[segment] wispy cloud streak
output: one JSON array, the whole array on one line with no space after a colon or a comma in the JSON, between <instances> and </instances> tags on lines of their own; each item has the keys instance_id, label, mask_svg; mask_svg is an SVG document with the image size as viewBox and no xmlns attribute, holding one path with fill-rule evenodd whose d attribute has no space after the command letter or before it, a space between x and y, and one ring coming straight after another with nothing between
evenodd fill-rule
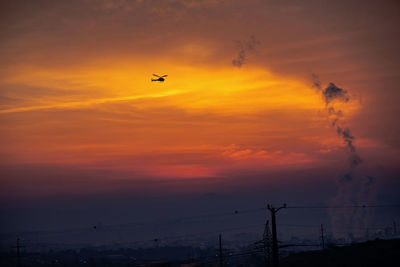
<instances>
[{"instance_id":1,"label":"wispy cloud streak","mask_svg":"<svg viewBox=\"0 0 400 267\"><path fill-rule=\"evenodd\" d=\"M161 93L149 94L131 96L115 97L104 98L94 99L90 99L82 101L64 102L46 105L39 105L20 107L6 109L0 110L0 114L23 112L42 110L57 109L71 109L94 105L102 104L112 102L127 101L151 98L159 98L166 97L179 94L181 92L177 90L172 90L174 91L169 91Z\"/></svg>"}]
</instances>

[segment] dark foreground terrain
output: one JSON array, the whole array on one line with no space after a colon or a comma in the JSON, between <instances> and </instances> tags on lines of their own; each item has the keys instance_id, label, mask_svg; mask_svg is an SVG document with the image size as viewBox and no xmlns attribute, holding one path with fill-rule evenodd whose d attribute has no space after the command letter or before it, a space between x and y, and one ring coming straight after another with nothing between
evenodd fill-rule
<instances>
[{"instance_id":1,"label":"dark foreground terrain","mask_svg":"<svg viewBox=\"0 0 400 267\"><path fill-rule=\"evenodd\" d=\"M45 253L29 253L26 251L20 256L20 265L18 265L16 254L13 252L4 252L0 253L0 266L32 266L65 266L116 267L122 266L126 267L131 266L168 266L172 267L189 266L219 266L218 251L214 248L202 249L191 247L159 247L161 248L137 249L119 249L111 250L91 249L52 251ZM356 267L361 266L370 267L374 266L379 267L389 266L390 267L400 267L400 239L393 239L389 240L377 240L360 243L355 243L348 246L329 246L324 250L318 250L295 253L280 260L280 267L294 266L321 267L341 267L352 266ZM265 259L262 253L254 251L250 253L239 252L235 254L224 251L223 266L266 266Z\"/></svg>"},{"instance_id":2,"label":"dark foreground terrain","mask_svg":"<svg viewBox=\"0 0 400 267\"><path fill-rule=\"evenodd\" d=\"M377 240L354 244L342 247L331 247L321 251L311 251L293 254L281 260L281 267L292 266L297 266L301 267L304 266L311 267L315 266L334 267L343 267L350 266L359 267L374 266L378 267L382 266L400 266L400 239L393 239L391 240Z\"/></svg>"}]
</instances>

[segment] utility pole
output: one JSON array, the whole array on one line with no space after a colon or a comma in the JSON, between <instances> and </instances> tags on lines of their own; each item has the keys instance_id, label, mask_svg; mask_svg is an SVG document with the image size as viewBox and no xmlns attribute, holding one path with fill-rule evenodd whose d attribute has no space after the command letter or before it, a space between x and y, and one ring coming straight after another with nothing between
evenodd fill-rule
<instances>
[{"instance_id":1,"label":"utility pole","mask_svg":"<svg viewBox=\"0 0 400 267\"><path fill-rule=\"evenodd\" d=\"M20 248L22 248L25 246L21 246L20 243L20 238L17 238L17 243L15 247L12 248L16 248L17 256L17 266L20 267L21 267L21 259Z\"/></svg>"},{"instance_id":2,"label":"utility pole","mask_svg":"<svg viewBox=\"0 0 400 267\"><path fill-rule=\"evenodd\" d=\"M270 212L271 212L272 230L272 259L273 265L274 267L278 267L279 265L279 258L278 243L277 238L276 219L276 213L281 209L286 207L287 205L285 204L282 206L278 208L274 208L272 205L268 204L267 207Z\"/></svg>"},{"instance_id":3,"label":"utility pole","mask_svg":"<svg viewBox=\"0 0 400 267\"><path fill-rule=\"evenodd\" d=\"M321 245L323 250L325 249L325 245L324 232L323 224L321 224L321 229L320 227L321 235Z\"/></svg>"},{"instance_id":4,"label":"utility pole","mask_svg":"<svg viewBox=\"0 0 400 267\"><path fill-rule=\"evenodd\" d=\"M222 247L222 236L223 235L219 234L219 266L221 267L223 266L223 262Z\"/></svg>"}]
</instances>

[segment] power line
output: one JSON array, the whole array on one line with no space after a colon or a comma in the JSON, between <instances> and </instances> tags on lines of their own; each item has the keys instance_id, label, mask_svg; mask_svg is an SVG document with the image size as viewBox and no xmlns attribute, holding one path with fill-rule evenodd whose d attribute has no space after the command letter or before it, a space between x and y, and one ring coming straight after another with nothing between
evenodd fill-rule
<instances>
[{"instance_id":1,"label":"power line","mask_svg":"<svg viewBox=\"0 0 400 267\"><path fill-rule=\"evenodd\" d=\"M125 227L130 227L130 228L143 226L147 226L153 224L178 223L176 222L183 223L195 219L205 219L214 217L235 216L239 216L244 214L255 213L263 211L267 211L267 207L261 207L257 208L240 210L233 210L230 212L213 213L198 215L182 217L178 217L164 220L158 220L139 222L132 222L120 224L113 224L103 225L102 228ZM400 208L400 204L386 204L384 205L355 205L333 206L286 206L286 209L340 209L363 208ZM72 232L77 232L89 230L91 227L86 228L80 227L78 228L73 228L56 230L29 231L21 231L8 234L52 234Z\"/></svg>"},{"instance_id":2,"label":"power line","mask_svg":"<svg viewBox=\"0 0 400 267\"><path fill-rule=\"evenodd\" d=\"M168 240L182 238L190 237L203 236L208 234L212 234L221 233L232 231L246 229L258 227L260 228L265 225L259 224L251 224L253 225L249 225L238 227L236 227L221 229L217 231L210 231L202 232L191 234L186 234L167 236L162 237L158 237L155 239L162 240ZM142 242L154 241L154 239L145 239L141 240L138 240L119 243L122 244L134 244Z\"/></svg>"},{"instance_id":3,"label":"power line","mask_svg":"<svg viewBox=\"0 0 400 267\"><path fill-rule=\"evenodd\" d=\"M267 207L261 207L257 208L240 210L233 210L230 212L213 213L191 216L180 217L172 219L164 220L150 221L144 222L107 225L102 226L102 228L109 228L111 231L113 227L122 227L133 228L141 226L148 226L149 224L174 222L185 223L190 222L191 219L201 219L221 217L228 216L238 216L246 214L259 212L263 211L267 211ZM335 208L337 209L342 208L346 209L357 208L395 208L400 207L400 204L383 204L381 205L375 204L371 205L354 205L332 206L286 206L286 209L326 209ZM15 234L13 235L25 234L29 235L30 234L39 235L54 234L81 233L85 231L89 231L93 228L88 227L86 228L78 228L68 229L52 230L36 231L16 232L2 235L5 236ZM318 227L314 225L303 225L283 224L278 225L284 227ZM193 234L176 236L172 236L163 238L163 239L167 239L200 235L206 233L200 233L198 234ZM385 226L380 227L367 227L364 229L380 229ZM242 229L248 228L248 225L243 227L238 227L232 229ZM130 243L144 242L150 240L143 240L141 241L135 241ZM219 231L214 231L212 232L205 232L208 233L215 233ZM233 230L228 228L228 232L229 231ZM117 229L120 230L125 230L123 229Z\"/></svg>"},{"instance_id":4,"label":"power line","mask_svg":"<svg viewBox=\"0 0 400 267\"><path fill-rule=\"evenodd\" d=\"M286 206L286 209L342 209L361 208L400 208L400 204L384 204L380 205L370 204L368 204L363 205L343 205L323 206Z\"/></svg>"},{"instance_id":5,"label":"power line","mask_svg":"<svg viewBox=\"0 0 400 267\"><path fill-rule=\"evenodd\" d=\"M259 212L267 210L264 206L263 208L259 208L240 210L233 210L230 212L216 213L212 213L192 216L180 217L162 220L157 220L141 222L132 222L120 224L110 224L102 225L102 228L125 227L133 228L143 226L148 226L152 224L158 224L175 223L179 222L180 223L190 222L190 220L197 219L204 219L229 216L240 216L246 214ZM12 234L55 234L59 234L75 232L80 233L78 232L90 230L93 227L88 227L86 228L82 227L76 228L62 229L35 231L21 231L8 234Z\"/></svg>"},{"instance_id":6,"label":"power line","mask_svg":"<svg viewBox=\"0 0 400 267\"><path fill-rule=\"evenodd\" d=\"M263 207L264 208L258 208L243 210L233 210L230 212L217 213L213 213L198 215L182 217L173 218L165 220L158 220L143 222L135 222L120 224L118 224L106 225L102 227L124 226L136 226L152 224L157 223L166 223L171 222L176 223L178 220L181 224L181 222L190 220L195 219L200 219L204 218L206 219L212 217L236 216L243 214L258 212L265 210L267 209Z\"/></svg>"}]
</instances>

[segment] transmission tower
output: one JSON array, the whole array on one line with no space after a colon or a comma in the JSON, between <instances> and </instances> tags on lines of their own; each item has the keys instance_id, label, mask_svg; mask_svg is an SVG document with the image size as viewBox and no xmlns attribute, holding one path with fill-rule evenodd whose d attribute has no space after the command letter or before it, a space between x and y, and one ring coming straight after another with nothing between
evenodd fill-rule
<instances>
[{"instance_id":1,"label":"transmission tower","mask_svg":"<svg viewBox=\"0 0 400 267\"><path fill-rule=\"evenodd\" d=\"M271 231L269 225L269 220L267 220L265 226L263 236L263 246L264 258L265 266L269 266L271 265L272 243L272 236Z\"/></svg>"}]
</instances>

